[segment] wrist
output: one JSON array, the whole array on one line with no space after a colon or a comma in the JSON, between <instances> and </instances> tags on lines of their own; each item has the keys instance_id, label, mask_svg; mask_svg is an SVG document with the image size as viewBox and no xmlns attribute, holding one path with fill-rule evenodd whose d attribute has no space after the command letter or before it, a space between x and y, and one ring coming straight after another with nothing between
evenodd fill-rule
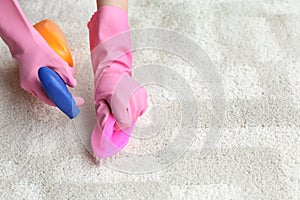
<instances>
[{"instance_id":1,"label":"wrist","mask_svg":"<svg viewBox=\"0 0 300 200\"><path fill-rule=\"evenodd\" d=\"M126 0L97 0L97 9L99 9L104 6L112 6L117 7L125 11L126 12L128 12L128 1Z\"/></svg>"},{"instance_id":2,"label":"wrist","mask_svg":"<svg viewBox=\"0 0 300 200\"><path fill-rule=\"evenodd\" d=\"M34 56L33 52L37 49L40 44L39 39L35 38L40 36L36 35L38 36L34 36L34 34L28 34L30 35L26 35L22 40L16 40L12 43L9 46L9 48L13 57L19 61L26 57L30 56Z\"/></svg>"}]
</instances>

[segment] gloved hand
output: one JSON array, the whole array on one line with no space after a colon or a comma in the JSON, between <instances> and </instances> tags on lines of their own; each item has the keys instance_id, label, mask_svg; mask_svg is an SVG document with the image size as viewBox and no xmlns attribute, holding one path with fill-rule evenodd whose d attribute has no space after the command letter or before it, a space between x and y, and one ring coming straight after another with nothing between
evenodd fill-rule
<instances>
[{"instance_id":1,"label":"gloved hand","mask_svg":"<svg viewBox=\"0 0 300 200\"><path fill-rule=\"evenodd\" d=\"M20 76L20 84L22 88L39 98L47 104L54 106L51 100L47 96L41 86L38 76L38 69L41 67L46 66L52 69L59 74L65 83L71 87L76 86L76 81L74 78L74 69L68 66L68 64L61 59L48 45L46 41L42 37L27 20L16 0L0 0L0 36L8 46L13 57L18 60ZM75 98L76 104L79 106L83 104L83 99L79 97Z\"/></svg>"},{"instance_id":2,"label":"gloved hand","mask_svg":"<svg viewBox=\"0 0 300 200\"><path fill-rule=\"evenodd\" d=\"M122 149L127 143L134 124L139 116L143 114L147 107L147 91L135 81L131 78L132 60L132 52L127 13L120 8L109 6L104 6L99 9L92 17L88 24L90 39L91 58L94 72L95 98L96 113L98 121L93 131L91 141L94 152L99 158L105 158L114 154Z\"/></svg>"}]
</instances>

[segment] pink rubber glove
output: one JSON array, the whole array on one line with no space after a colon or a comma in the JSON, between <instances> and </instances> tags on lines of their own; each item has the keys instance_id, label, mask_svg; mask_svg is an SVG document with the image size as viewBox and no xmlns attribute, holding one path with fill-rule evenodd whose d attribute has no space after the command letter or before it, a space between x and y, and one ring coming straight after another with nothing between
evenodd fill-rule
<instances>
[{"instance_id":1,"label":"pink rubber glove","mask_svg":"<svg viewBox=\"0 0 300 200\"><path fill-rule=\"evenodd\" d=\"M17 1L15 0L0 0L0 36L8 46L13 57L18 60L20 76L20 84L22 88L39 98L47 104L54 106L53 102L48 98L41 85L38 76L38 70L40 67L47 66L57 72L66 84L73 88L76 84L76 81L73 76L74 74L74 69L70 67L49 47L47 43L28 21L22 11ZM78 97L75 100L77 105L79 106L83 104L83 99Z\"/></svg>"},{"instance_id":2,"label":"pink rubber glove","mask_svg":"<svg viewBox=\"0 0 300 200\"><path fill-rule=\"evenodd\" d=\"M105 158L114 154L121 150L127 144L134 125L138 117L144 113L147 107L147 91L131 78L132 58L132 52L127 13L120 8L109 6L104 6L99 9L92 17L88 25L90 36L90 44L92 63L94 72L95 98L96 113L98 120L98 124L96 124L92 134L91 141L94 152L99 158Z\"/></svg>"}]
</instances>

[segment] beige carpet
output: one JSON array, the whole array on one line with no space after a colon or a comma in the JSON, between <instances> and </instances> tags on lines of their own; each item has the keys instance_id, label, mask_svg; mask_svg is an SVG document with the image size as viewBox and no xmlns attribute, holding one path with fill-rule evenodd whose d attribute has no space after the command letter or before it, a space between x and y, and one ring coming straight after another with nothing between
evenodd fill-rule
<instances>
[{"instance_id":1,"label":"beige carpet","mask_svg":"<svg viewBox=\"0 0 300 200\"><path fill-rule=\"evenodd\" d=\"M206 81L189 66L189 62L164 51L152 49L146 49L134 52L134 62L136 67L151 64L166 66L180 74L186 81L197 100L194 104L198 107L197 123L179 134L186 138L191 134L196 134L189 148L179 149L183 145L178 142L178 148L184 155L167 163L160 164L141 162L131 158L137 155L155 154L158 149L167 148L173 136L173 131L180 122L180 105L171 90L156 85L148 86L150 108L144 117L140 119L137 125L140 129L158 123L157 117L162 116L161 120L165 120L164 128L153 135L146 131L131 139L127 148L120 155L104 161L96 161L89 152L88 138L94 121L93 117L88 118L85 112L92 109L93 88L89 55L88 34L86 25L95 8L94 1L41 1L19 1L32 24L44 18L50 18L59 24L67 36L75 61L79 86L74 92L83 96L87 101L82 116L73 122L69 120L56 109L47 106L20 89L16 62L12 60L7 47L0 40L0 199L172 199L300 199L300 34L300 0L276 0L246 1L217 0L213 1L199 0L131 0L129 14L132 29L153 27L174 30L193 40L208 54L221 78L225 96L224 124L216 144L206 157L202 158L200 154L204 139L210 130L211 112L213 107ZM157 155L157 161L174 155ZM142 79L148 75L141 72L134 72ZM121 165L117 161L121 159L126 165ZM159 79L163 74L157 74L155 78Z\"/></svg>"}]
</instances>

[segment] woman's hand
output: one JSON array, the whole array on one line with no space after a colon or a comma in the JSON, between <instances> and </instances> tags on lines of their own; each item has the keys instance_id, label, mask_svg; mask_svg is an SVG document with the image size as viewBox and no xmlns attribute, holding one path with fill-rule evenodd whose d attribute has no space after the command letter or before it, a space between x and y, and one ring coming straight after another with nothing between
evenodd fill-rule
<instances>
[{"instance_id":1,"label":"woman's hand","mask_svg":"<svg viewBox=\"0 0 300 200\"><path fill-rule=\"evenodd\" d=\"M74 78L74 68L70 67L67 63L52 50L44 39L41 37L37 31L34 35L35 44L31 44L30 49L26 49L21 56L18 56L20 77L20 85L22 88L43 101L44 102L49 105L54 105L53 103L47 96L43 89L39 80L38 73L39 68L44 66L48 67L58 73L62 79L68 86L72 87L76 87L76 81ZM79 106L83 104L83 98L75 98L76 104Z\"/></svg>"},{"instance_id":2,"label":"woman's hand","mask_svg":"<svg viewBox=\"0 0 300 200\"><path fill-rule=\"evenodd\" d=\"M93 16L88 24L90 37L90 45L92 62L94 73L95 97L95 102L97 121L91 137L91 142L94 153L101 158L105 158L114 154L124 148L128 141L134 125L138 118L144 113L147 108L147 93L144 87L138 84L132 77L132 48L129 29L128 16L125 10L119 5L112 4L108 6L101 6ZM115 3L124 1L112 1ZM100 2L106 3L106 0Z\"/></svg>"},{"instance_id":3,"label":"woman's hand","mask_svg":"<svg viewBox=\"0 0 300 200\"><path fill-rule=\"evenodd\" d=\"M54 105L49 98L48 98L43 90L38 77L38 71L40 67L49 67L58 73L67 85L73 87L77 84L74 78L74 69L70 67L50 48L45 40L38 32L28 21L21 9L17 1L18 0L0 0L0 36L8 46L13 57L19 61L20 81L21 87L46 103L50 105ZM83 104L83 98L77 98L77 104L79 105Z\"/></svg>"}]
</instances>

